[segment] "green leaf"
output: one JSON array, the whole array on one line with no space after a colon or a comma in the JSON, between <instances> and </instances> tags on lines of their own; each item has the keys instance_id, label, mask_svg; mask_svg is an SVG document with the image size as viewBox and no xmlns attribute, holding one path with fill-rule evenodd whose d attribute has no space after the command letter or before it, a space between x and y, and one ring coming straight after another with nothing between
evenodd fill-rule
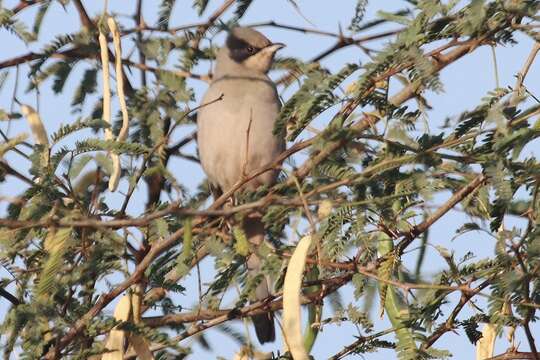
<instances>
[{"instance_id":1,"label":"green leaf","mask_svg":"<svg viewBox=\"0 0 540 360\"><path fill-rule=\"evenodd\" d=\"M194 7L197 11L197 13L200 17L204 12L209 2L209 0L194 0L193 5L193 9Z\"/></svg>"},{"instance_id":2,"label":"green leaf","mask_svg":"<svg viewBox=\"0 0 540 360\"><path fill-rule=\"evenodd\" d=\"M357 0L357 5L356 3L354 15L349 26L349 30L356 32L360 31L360 24L363 20L368 3L368 0Z\"/></svg>"},{"instance_id":3,"label":"green leaf","mask_svg":"<svg viewBox=\"0 0 540 360\"><path fill-rule=\"evenodd\" d=\"M394 287L379 280L379 289L381 302L381 306L385 309L389 319L396 331L397 345L396 349L400 360L413 360L418 359L418 350L414 338L413 331L408 323L410 316L409 310L407 305L398 292ZM379 266L378 275L381 279L390 279L392 275L396 260L392 254L393 246L393 240L385 236L379 241L378 249L381 256L387 256L387 259Z\"/></svg>"},{"instance_id":4,"label":"green leaf","mask_svg":"<svg viewBox=\"0 0 540 360\"><path fill-rule=\"evenodd\" d=\"M234 14L234 20L235 22L241 19L242 18L249 7L253 2L253 0L237 0L237 4L238 4Z\"/></svg>"},{"instance_id":5,"label":"green leaf","mask_svg":"<svg viewBox=\"0 0 540 360\"><path fill-rule=\"evenodd\" d=\"M75 123L65 125L59 128L56 132L52 134L51 138L53 143L57 143L66 137L80 130L84 129L91 128L95 130L100 129L104 129L109 127L108 123L101 119L89 119L87 120L80 120L73 122Z\"/></svg>"},{"instance_id":6,"label":"green leaf","mask_svg":"<svg viewBox=\"0 0 540 360\"><path fill-rule=\"evenodd\" d=\"M73 163L69 169L68 176L71 180L73 180L77 177L86 166L93 158L92 156L84 155L86 156L81 156L74 160Z\"/></svg>"},{"instance_id":7,"label":"green leaf","mask_svg":"<svg viewBox=\"0 0 540 360\"><path fill-rule=\"evenodd\" d=\"M158 23L158 27L163 30L167 30L169 26L170 16L171 18L173 8L176 1L174 0L162 0L160 5L159 6Z\"/></svg>"},{"instance_id":8,"label":"green leaf","mask_svg":"<svg viewBox=\"0 0 540 360\"><path fill-rule=\"evenodd\" d=\"M34 295L39 298L51 296L58 276L61 272L60 270L64 261L63 257L70 245L70 241L72 234L72 228L62 228L57 230L50 230L45 241L45 249L47 252L47 257L37 281L37 286Z\"/></svg>"},{"instance_id":9,"label":"green leaf","mask_svg":"<svg viewBox=\"0 0 540 360\"><path fill-rule=\"evenodd\" d=\"M53 3L50 1L46 1L39 7L34 21L33 30L34 33L36 38L38 37L43 21L44 18L49 8L49 6Z\"/></svg>"},{"instance_id":10,"label":"green leaf","mask_svg":"<svg viewBox=\"0 0 540 360\"><path fill-rule=\"evenodd\" d=\"M71 34L65 34L63 35L59 35L49 44L44 47L40 54L39 60L34 63L31 68L30 76L34 76L40 71L43 64L52 57L52 55L58 52L62 48L68 44L72 43L75 37Z\"/></svg>"},{"instance_id":11,"label":"green leaf","mask_svg":"<svg viewBox=\"0 0 540 360\"><path fill-rule=\"evenodd\" d=\"M26 24L16 18L15 14L10 10L6 8L0 8L0 27L8 31L26 43L33 41L36 39L35 35L28 31Z\"/></svg>"},{"instance_id":12,"label":"green leaf","mask_svg":"<svg viewBox=\"0 0 540 360\"><path fill-rule=\"evenodd\" d=\"M192 91L186 87L186 81L185 77L178 75L171 71L166 71L160 70L157 74L161 82L164 86L166 90L167 94L172 95L177 102L188 102L193 100L194 95Z\"/></svg>"},{"instance_id":13,"label":"green leaf","mask_svg":"<svg viewBox=\"0 0 540 360\"><path fill-rule=\"evenodd\" d=\"M93 93L96 91L97 81L97 69L87 69L84 73L82 81L75 91L71 105L74 106L79 106L84 104L85 100L88 95Z\"/></svg>"},{"instance_id":14,"label":"green leaf","mask_svg":"<svg viewBox=\"0 0 540 360\"><path fill-rule=\"evenodd\" d=\"M151 151L147 147L141 144L135 143L120 142L113 140L108 140L89 139L85 140L76 142L76 148L78 153L93 151L103 150L112 151L119 154L126 154L141 155L149 153Z\"/></svg>"},{"instance_id":15,"label":"green leaf","mask_svg":"<svg viewBox=\"0 0 540 360\"><path fill-rule=\"evenodd\" d=\"M273 134L279 134L284 132L287 127L287 139L293 142L296 138L313 119L321 113L338 102L338 97L332 93L340 83L358 69L358 65L352 64L347 64L336 75L329 75L326 71L316 70L308 73L308 77L302 86L290 100L285 103L274 126Z\"/></svg>"},{"instance_id":16,"label":"green leaf","mask_svg":"<svg viewBox=\"0 0 540 360\"><path fill-rule=\"evenodd\" d=\"M235 243L235 249L236 253L244 257L246 257L249 253L249 243L246 236L245 232L240 227L236 226L233 229L233 234L236 242Z\"/></svg>"}]
</instances>

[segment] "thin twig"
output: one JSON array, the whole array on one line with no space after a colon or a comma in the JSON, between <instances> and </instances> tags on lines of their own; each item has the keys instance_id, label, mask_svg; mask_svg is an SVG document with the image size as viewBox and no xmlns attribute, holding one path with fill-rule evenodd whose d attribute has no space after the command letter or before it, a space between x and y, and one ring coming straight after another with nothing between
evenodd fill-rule
<instances>
[{"instance_id":1,"label":"thin twig","mask_svg":"<svg viewBox=\"0 0 540 360\"><path fill-rule=\"evenodd\" d=\"M440 337L449 331L454 330L454 324L455 320L465 305L478 293L483 289L491 284L491 280L486 280L476 287L474 291L468 292L463 292L459 301L445 322L437 328L437 330L430 336L426 339L422 345L422 349L427 349L433 345Z\"/></svg>"},{"instance_id":2,"label":"thin twig","mask_svg":"<svg viewBox=\"0 0 540 360\"><path fill-rule=\"evenodd\" d=\"M370 341L382 336L396 332L399 328L391 328L386 330L378 332L369 336L361 336L355 341L351 344L346 346L339 352L332 356L329 360L338 360L342 359L350 354L355 351L358 347L366 342Z\"/></svg>"},{"instance_id":3,"label":"thin twig","mask_svg":"<svg viewBox=\"0 0 540 360\"><path fill-rule=\"evenodd\" d=\"M243 318L272 311L276 311L282 309L283 304L282 299L275 296L270 296L276 300L270 301L267 299L256 302L239 309L238 308L214 311L210 310L201 310L193 313L183 314L166 315L158 318L147 318L143 319L147 326L153 327L177 324L182 324L188 322L195 322L201 320L208 320L207 322L203 322L195 325L178 336L174 337L171 341L178 342L195 334L230 320ZM323 290L317 292L306 294L302 299L302 304L309 304L318 300L323 292L323 298L334 292L349 281L352 276L350 273L333 278L320 281L326 285ZM156 345L151 348L152 351L157 351L169 345ZM134 354L127 354L126 358L132 358Z\"/></svg>"},{"instance_id":4,"label":"thin twig","mask_svg":"<svg viewBox=\"0 0 540 360\"><path fill-rule=\"evenodd\" d=\"M481 187L486 180L486 176L482 174L478 175L464 187L452 195L448 200L423 222L413 227L411 230L401 234L405 238L399 242L396 248L398 253L402 253L405 248L419 235L428 229L438 220L466 197Z\"/></svg>"},{"instance_id":5,"label":"thin twig","mask_svg":"<svg viewBox=\"0 0 540 360\"><path fill-rule=\"evenodd\" d=\"M220 16L232 6L235 2L235 0L225 0L221 6L208 18L208 20L197 28L197 36L193 40L191 45L193 49L199 49L200 42L203 38L207 30L218 20Z\"/></svg>"},{"instance_id":6,"label":"thin twig","mask_svg":"<svg viewBox=\"0 0 540 360\"><path fill-rule=\"evenodd\" d=\"M94 25L92 21L88 15L81 0L74 0L74 4L79 14L80 19L81 23L85 28L89 29L94 27Z\"/></svg>"},{"instance_id":7,"label":"thin twig","mask_svg":"<svg viewBox=\"0 0 540 360\"><path fill-rule=\"evenodd\" d=\"M521 93L524 81L533 62L537 55L540 50L540 42L535 42L531 51L521 70L517 75L517 79L514 88L514 92L510 101L510 105L516 106L521 98Z\"/></svg>"}]
</instances>

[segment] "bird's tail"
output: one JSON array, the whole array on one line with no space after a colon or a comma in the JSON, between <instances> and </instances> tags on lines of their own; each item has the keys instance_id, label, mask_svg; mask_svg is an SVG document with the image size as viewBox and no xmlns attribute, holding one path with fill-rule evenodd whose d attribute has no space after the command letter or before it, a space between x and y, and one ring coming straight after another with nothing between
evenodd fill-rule
<instances>
[{"instance_id":1,"label":"bird's tail","mask_svg":"<svg viewBox=\"0 0 540 360\"><path fill-rule=\"evenodd\" d=\"M260 343L273 342L275 339L275 329L273 313L271 312L252 316L252 320L255 328L257 337ZM261 245L264 240L264 226L260 218L252 218L246 215L243 225L244 231L249 242L256 248ZM258 255L255 252L250 255L247 262L248 272L253 277L261 273L261 261ZM270 294L268 280L264 276L262 280L258 285L255 292L255 301L266 299Z\"/></svg>"}]
</instances>

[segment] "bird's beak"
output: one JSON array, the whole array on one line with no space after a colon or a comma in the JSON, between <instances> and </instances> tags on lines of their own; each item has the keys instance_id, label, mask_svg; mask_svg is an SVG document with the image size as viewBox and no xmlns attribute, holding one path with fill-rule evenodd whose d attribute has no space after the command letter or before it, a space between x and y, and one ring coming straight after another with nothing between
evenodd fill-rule
<instances>
[{"instance_id":1,"label":"bird's beak","mask_svg":"<svg viewBox=\"0 0 540 360\"><path fill-rule=\"evenodd\" d=\"M282 43L273 43L269 45L263 49L267 52L272 53L274 53L281 49L285 47L286 45Z\"/></svg>"},{"instance_id":2,"label":"bird's beak","mask_svg":"<svg viewBox=\"0 0 540 360\"><path fill-rule=\"evenodd\" d=\"M258 52L252 56L248 57L243 63L245 67L255 70L259 71L265 74L268 73L274 59L277 51L285 46L284 44L280 43L273 43L264 47Z\"/></svg>"}]
</instances>

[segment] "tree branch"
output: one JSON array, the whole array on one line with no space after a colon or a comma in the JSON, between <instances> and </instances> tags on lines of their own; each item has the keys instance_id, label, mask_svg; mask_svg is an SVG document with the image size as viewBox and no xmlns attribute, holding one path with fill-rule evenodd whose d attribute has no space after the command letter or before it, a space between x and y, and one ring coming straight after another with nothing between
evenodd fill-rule
<instances>
[{"instance_id":1,"label":"tree branch","mask_svg":"<svg viewBox=\"0 0 540 360\"><path fill-rule=\"evenodd\" d=\"M472 181L453 195L440 207L430 216L424 221L418 225L414 226L410 231L400 235L405 237L397 244L397 253L401 254L408 245L419 235L428 229L438 220L466 197L482 186L487 179L485 175L481 174L475 177Z\"/></svg>"},{"instance_id":2,"label":"tree branch","mask_svg":"<svg viewBox=\"0 0 540 360\"><path fill-rule=\"evenodd\" d=\"M0 287L0 296L3 297L10 302L15 306L19 305L21 303L18 298L17 298L13 295L7 291L2 287Z\"/></svg>"},{"instance_id":3,"label":"tree branch","mask_svg":"<svg viewBox=\"0 0 540 360\"><path fill-rule=\"evenodd\" d=\"M88 14L81 0L73 0L74 5L77 10L82 26L88 29L92 29L94 28L94 24L93 22L88 15Z\"/></svg>"}]
</instances>

